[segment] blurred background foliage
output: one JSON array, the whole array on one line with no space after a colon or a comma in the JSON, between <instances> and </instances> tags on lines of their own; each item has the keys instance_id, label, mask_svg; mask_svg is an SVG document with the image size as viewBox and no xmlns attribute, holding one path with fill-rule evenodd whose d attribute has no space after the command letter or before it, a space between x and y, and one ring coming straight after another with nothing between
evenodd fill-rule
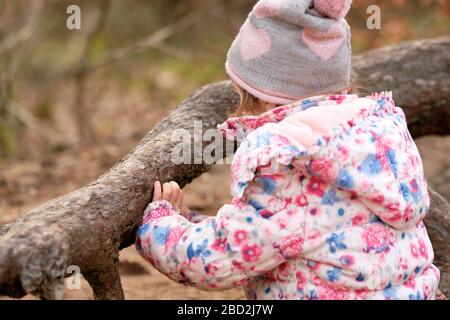
<instances>
[{"instance_id":1,"label":"blurred background foliage","mask_svg":"<svg viewBox=\"0 0 450 320\"><path fill-rule=\"evenodd\" d=\"M55 153L107 145L118 146L124 150L131 148L157 120L169 112L176 104L201 85L226 78L223 68L226 51L249 11L256 1L246 0L98 0L94 1L20 0L1 0L0 5L0 159L23 159L49 157ZM400 41L448 35L450 28L450 0L355 0L348 18L353 34L354 54ZM367 7L375 3L381 7L382 19L382 30L368 30L366 26ZM72 4L80 5L82 30L71 30L66 29L67 7ZM163 41L155 41L155 33L167 38ZM162 31L168 25L173 27Z\"/></svg>"}]
</instances>

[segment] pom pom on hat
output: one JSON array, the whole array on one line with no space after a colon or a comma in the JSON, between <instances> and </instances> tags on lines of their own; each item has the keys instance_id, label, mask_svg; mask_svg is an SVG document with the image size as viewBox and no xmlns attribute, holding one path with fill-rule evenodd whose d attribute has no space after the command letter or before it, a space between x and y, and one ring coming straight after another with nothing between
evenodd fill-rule
<instances>
[{"instance_id":1,"label":"pom pom on hat","mask_svg":"<svg viewBox=\"0 0 450 320\"><path fill-rule=\"evenodd\" d=\"M314 0L314 8L324 15L336 19L343 18L347 15L350 9L353 0Z\"/></svg>"}]
</instances>

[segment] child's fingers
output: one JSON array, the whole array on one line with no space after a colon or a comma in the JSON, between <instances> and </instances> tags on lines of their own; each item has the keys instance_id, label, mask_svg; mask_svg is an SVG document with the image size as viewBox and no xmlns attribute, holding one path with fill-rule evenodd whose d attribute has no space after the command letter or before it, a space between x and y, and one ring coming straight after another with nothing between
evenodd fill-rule
<instances>
[{"instance_id":1,"label":"child's fingers","mask_svg":"<svg viewBox=\"0 0 450 320\"><path fill-rule=\"evenodd\" d=\"M163 194L162 196L164 200L169 201L171 200L172 192L172 187L170 183L164 183L163 186Z\"/></svg>"},{"instance_id":2,"label":"child's fingers","mask_svg":"<svg viewBox=\"0 0 450 320\"><path fill-rule=\"evenodd\" d=\"M184 199L183 190L180 189L180 190L178 198L176 205L177 208L182 209L183 205L184 201L183 203Z\"/></svg>"},{"instance_id":3,"label":"child's fingers","mask_svg":"<svg viewBox=\"0 0 450 320\"><path fill-rule=\"evenodd\" d=\"M172 191L171 201L173 205L177 206L177 205L181 190L179 186L175 181L171 181Z\"/></svg>"},{"instance_id":4,"label":"child's fingers","mask_svg":"<svg viewBox=\"0 0 450 320\"><path fill-rule=\"evenodd\" d=\"M157 180L154 184L153 200L151 201L158 201L162 199L162 196L161 183L158 181Z\"/></svg>"}]
</instances>

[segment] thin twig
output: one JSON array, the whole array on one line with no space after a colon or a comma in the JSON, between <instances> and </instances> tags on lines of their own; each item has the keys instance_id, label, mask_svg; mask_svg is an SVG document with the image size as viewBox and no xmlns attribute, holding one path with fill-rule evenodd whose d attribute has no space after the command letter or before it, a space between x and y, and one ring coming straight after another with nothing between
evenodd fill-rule
<instances>
[{"instance_id":1,"label":"thin twig","mask_svg":"<svg viewBox=\"0 0 450 320\"><path fill-rule=\"evenodd\" d=\"M26 108L19 104L15 102L10 102L11 108L8 108L7 111L9 113L33 131L38 135L40 139L44 140L46 137L50 136L50 131L44 130L40 124L38 119L30 112Z\"/></svg>"},{"instance_id":2,"label":"thin twig","mask_svg":"<svg viewBox=\"0 0 450 320\"><path fill-rule=\"evenodd\" d=\"M187 50L173 46L164 42L161 43L155 46L155 50L156 49L167 55L174 57L181 60L191 60L193 59L193 55Z\"/></svg>"},{"instance_id":3,"label":"thin twig","mask_svg":"<svg viewBox=\"0 0 450 320\"><path fill-rule=\"evenodd\" d=\"M172 24L171 24L140 40L126 47L114 49L106 53L95 60L86 67L87 71L90 72L110 64L119 62L130 58L136 55L144 53L151 49L153 49L158 46L166 40L171 37L182 32L194 24L219 5L223 0L215 0L206 7L200 10L196 10L192 12L185 17Z\"/></svg>"},{"instance_id":4,"label":"thin twig","mask_svg":"<svg viewBox=\"0 0 450 320\"><path fill-rule=\"evenodd\" d=\"M107 22L111 6L111 0L103 0L99 9L100 11L99 15L95 24L86 37L77 70L75 72L75 101L73 107L73 113L75 116L78 133L84 143L92 143L95 139L95 135L94 133L86 111L86 84L88 75L87 66L91 52L96 40L102 32Z\"/></svg>"},{"instance_id":5,"label":"thin twig","mask_svg":"<svg viewBox=\"0 0 450 320\"><path fill-rule=\"evenodd\" d=\"M26 23L18 32L14 33L5 39L0 45L0 55L1 55L9 51L23 43L28 41L33 35L36 31L37 27L43 13L44 4L44 0L36 0L31 2L31 6L30 13L27 19Z\"/></svg>"}]
</instances>

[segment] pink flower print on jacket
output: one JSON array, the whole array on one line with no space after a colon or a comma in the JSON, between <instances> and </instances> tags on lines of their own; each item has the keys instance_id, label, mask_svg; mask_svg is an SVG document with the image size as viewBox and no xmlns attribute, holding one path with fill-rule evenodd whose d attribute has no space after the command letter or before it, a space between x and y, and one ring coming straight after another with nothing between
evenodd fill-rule
<instances>
[{"instance_id":1,"label":"pink flower print on jacket","mask_svg":"<svg viewBox=\"0 0 450 320\"><path fill-rule=\"evenodd\" d=\"M323 181L313 176L307 186L307 192L318 197L322 197L324 195L325 189L325 185Z\"/></svg>"},{"instance_id":2,"label":"pink flower print on jacket","mask_svg":"<svg viewBox=\"0 0 450 320\"><path fill-rule=\"evenodd\" d=\"M350 294L349 290L345 288L339 289L335 289L337 288L333 287L326 283L322 282L318 287L318 291L320 294L318 295L318 299L321 300L349 300Z\"/></svg>"},{"instance_id":3,"label":"pink flower print on jacket","mask_svg":"<svg viewBox=\"0 0 450 320\"><path fill-rule=\"evenodd\" d=\"M167 238L165 242L165 252L169 252L172 248L174 248L179 241L186 230L182 227L173 227L175 228L171 228L167 236Z\"/></svg>"},{"instance_id":4,"label":"pink flower print on jacket","mask_svg":"<svg viewBox=\"0 0 450 320\"><path fill-rule=\"evenodd\" d=\"M324 181L334 181L337 177L338 173L335 166L333 164L333 160L325 158L321 158L323 159L312 160L308 168L310 172L314 172Z\"/></svg>"},{"instance_id":5,"label":"pink flower print on jacket","mask_svg":"<svg viewBox=\"0 0 450 320\"><path fill-rule=\"evenodd\" d=\"M220 252L226 252L227 244L228 243L226 238L222 239L223 238L217 238L211 246L213 250Z\"/></svg>"},{"instance_id":6,"label":"pink flower print on jacket","mask_svg":"<svg viewBox=\"0 0 450 320\"><path fill-rule=\"evenodd\" d=\"M299 257L301 254L303 249L303 245L304 241L303 238L299 237L292 236L285 239L278 244L276 245L280 250L280 254L286 259L291 259Z\"/></svg>"},{"instance_id":7,"label":"pink flower print on jacket","mask_svg":"<svg viewBox=\"0 0 450 320\"><path fill-rule=\"evenodd\" d=\"M304 207L308 205L308 201L306 196L303 194L299 194L301 195L296 196L294 202L296 206L300 207Z\"/></svg>"},{"instance_id":8,"label":"pink flower print on jacket","mask_svg":"<svg viewBox=\"0 0 450 320\"><path fill-rule=\"evenodd\" d=\"M380 223L374 223L369 226L365 228L362 234L362 239L366 245L365 251L370 252L377 253L387 252L392 244L391 236L391 232L388 227Z\"/></svg>"},{"instance_id":9,"label":"pink flower print on jacket","mask_svg":"<svg viewBox=\"0 0 450 320\"><path fill-rule=\"evenodd\" d=\"M351 255L344 255L340 257L339 260L343 266L348 267L353 266L355 262L355 258Z\"/></svg>"},{"instance_id":10,"label":"pink flower print on jacket","mask_svg":"<svg viewBox=\"0 0 450 320\"><path fill-rule=\"evenodd\" d=\"M170 209L170 208L166 206L164 207L153 207L151 203L150 205L146 210L144 214L145 216L146 221L144 221L144 223L148 222L148 221L156 219L167 216L171 214Z\"/></svg>"},{"instance_id":11,"label":"pink flower print on jacket","mask_svg":"<svg viewBox=\"0 0 450 320\"><path fill-rule=\"evenodd\" d=\"M299 272L296 272L297 284L297 289L299 290L303 290L305 285L307 281L305 276L301 271L297 271Z\"/></svg>"},{"instance_id":12,"label":"pink flower print on jacket","mask_svg":"<svg viewBox=\"0 0 450 320\"><path fill-rule=\"evenodd\" d=\"M434 299L439 283L439 271L433 264L433 250L422 220L429 210L429 198L420 156L408 131L404 114L394 103L390 94L382 92L363 99L353 95L309 98L290 105L273 109L261 115L229 119L219 127L224 136L241 142L231 165L231 203L221 207L214 218L195 214L184 217L167 201L157 201L149 205L137 234L136 247L139 253L157 269L175 281L207 290L220 290L244 286L250 299ZM302 144L302 137L283 130L283 120L291 117L305 121L299 124L304 129L309 126L312 132L319 132L307 147ZM330 123L336 119L345 119L331 127L321 121L325 116ZM351 118L345 118L342 114L352 114Z\"/></svg>"},{"instance_id":13,"label":"pink flower print on jacket","mask_svg":"<svg viewBox=\"0 0 450 320\"><path fill-rule=\"evenodd\" d=\"M419 257L419 250L418 246L414 243L410 243L410 252L412 257L416 259L420 258Z\"/></svg>"},{"instance_id":14,"label":"pink flower print on jacket","mask_svg":"<svg viewBox=\"0 0 450 320\"><path fill-rule=\"evenodd\" d=\"M419 239L419 254L426 260L428 260L429 256L428 255L428 249L423 239Z\"/></svg>"},{"instance_id":15,"label":"pink flower print on jacket","mask_svg":"<svg viewBox=\"0 0 450 320\"><path fill-rule=\"evenodd\" d=\"M236 230L234 234L234 240L236 244L240 245L247 241L249 238L248 232L244 230Z\"/></svg>"},{"instance_id":16,"label":"pink flower print on jacket","mask_svg":"<svg viewBox=\"0 0 450 320\"><path fill-rule=\"evenodd\" d=\"M258 261L262 253L262 248L259 246L255 244L256 245L244 245L241 250L242 250L243 260L246 262L254 262Z\"/></svg>"}]
</instances>

